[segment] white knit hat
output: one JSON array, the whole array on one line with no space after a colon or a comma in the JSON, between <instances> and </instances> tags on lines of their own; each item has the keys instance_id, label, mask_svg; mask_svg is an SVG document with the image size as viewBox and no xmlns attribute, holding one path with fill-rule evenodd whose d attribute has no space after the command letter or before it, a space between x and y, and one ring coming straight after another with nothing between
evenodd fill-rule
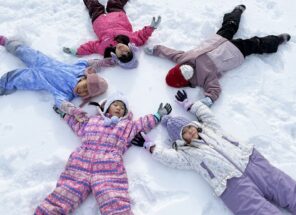
<instances>
[{"instance_id":1,"label":"white knit hat","mask_svg":"<svg viewBox=\"0 0 296 215\"><path fill-rule=\"evenodd\" d=\"M194 70L193 72L193 70L192 66L185 64L183 65L181 65L180 68L182 74L185 80L187 80L187 81L192 78Z\"/></svg>"}]
</instances>

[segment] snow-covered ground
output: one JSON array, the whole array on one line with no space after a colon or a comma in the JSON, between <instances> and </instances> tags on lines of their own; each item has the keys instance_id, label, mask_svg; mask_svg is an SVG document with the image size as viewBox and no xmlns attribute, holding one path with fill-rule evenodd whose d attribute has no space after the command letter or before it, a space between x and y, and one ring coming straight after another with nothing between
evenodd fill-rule
<instances>
[{"instance_id":1,"label":"snow-covered ground","mask_svg":"<svg viewBox=\"0 0 296 215\"><path fill-rule=\"evenodd\" d=\"M152 16L162 15L162 22L159 28L155 31L148 44L164 44L177 49L187 50L197 45L203 40L211 36L220 26L223 14L230 11L237 4L243 3L248 7L242 16L240 28L236 37L247 38L256 35L261 36L288 32L293 37L289 43L280 47L277 54L247 57L244 64L237 69L227 72L221 80L223 91L221 97L212 108L224 129L243 141L254 143L259 151L263 154L275 165L296 179L296 73L295 69L296 49L295 41L296 33L295 12L296 4L295 0L249 0L241 1L229 0L225 1L213 0L209 1L195 0L163 0L159 1L131 0L125 7L135 30L150 23ZM45 92L24 92L20 91L9 96L0 97L0 214L18 215L23 214L33 214L34 209L54 188L59 175L63 169L70 153L80 145L80 141L65 123L52 111L53 97ZM133 208L136 215L175 215L179 214L194 215L226 215L231 213L213 193L207 184L194 172L170 169L153 160L149 154L141 148L132 147L124 157L130 185L130 194L133 200ZM34 0L20 0L8 1L0 0L0 34L20 37L34 48L62 61L73 63L78 59L62 52L62 46L76 46L85 41L96 38L82 0L62 0L58 1ZM104 69L101 73L108 81L110 87L106 95L118 90L127 94L131 109L136 117L156 111L160 102L171 102L173 109L172 115L180 115L185 114L174 101L175 89L166 86L164 78L167 72L174 64L166 60L148 56L140 49L139 56L140 64L137 69L127 71L119 68ZM0 75L15 68L24 66L20 61L0 47ZM90 215L99 214L94 197L91 195L73 214ZM159 144L167 144L167 133L161 125L148 135ZM195 99L202 98L203 92L199 88L187 89L190 98ZM94 107L85 107L90 113L95 114ZM74 103L79 104L78 98Z\"/></svg>"}]
</instances>

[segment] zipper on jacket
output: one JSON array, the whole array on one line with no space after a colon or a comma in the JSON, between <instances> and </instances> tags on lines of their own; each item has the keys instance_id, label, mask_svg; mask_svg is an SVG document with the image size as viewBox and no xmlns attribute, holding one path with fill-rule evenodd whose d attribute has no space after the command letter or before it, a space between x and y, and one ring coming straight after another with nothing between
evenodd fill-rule
<instances>
[{"instance_id":1,"label":"zipper on jacket","mask_svg":"<svg viewBox=\"0 0 296 215\"><path fill-rule=\"evenodd\" d=\"M228 156L224 154L225 153L217 149L213 146L209 144L205 141L203 139L204 144L205 144L212 148L221 155L227 160L239 171L243 174L244 172L231 160Z\"/></svg>"}]
</instances>

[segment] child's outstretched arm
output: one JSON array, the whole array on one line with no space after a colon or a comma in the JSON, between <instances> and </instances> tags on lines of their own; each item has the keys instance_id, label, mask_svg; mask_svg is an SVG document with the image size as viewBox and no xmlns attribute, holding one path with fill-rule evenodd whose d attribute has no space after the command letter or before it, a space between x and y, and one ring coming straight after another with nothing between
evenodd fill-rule
<instances>
[{"instance_id":1,"label":"child's outstretched arm","mask_svg":"<svg viewBox=\"0 0 296 215\"><path fill-rule=\"evenodd\" d=\"M159 161L165 165L173 168L184 169L191 169L191 166L187 159L180 153L176 150L171 148L165 148L159 145L156 145L155 142L150 139L144 132L139 132L131 142L133 145L137 145L138 146L143 147L152 154L153 158Z\"/></svg>"},{"instance_id":2,"label":"child's outstretched arm","mask_svg":"<svg viewBox=\"0 0 296 215\"><path fill-rule=\"evenodd\" d=\"M161 119L164 115L168 115L172 110L171 105L167 103L164 107L162 103L161 103L156 113L154 114L150 114L139 118L133 122L133 128L130 135L130 140L138 133L143 131L147 133L148 132L154 128L161 120Z\"/></svg>"},{"instance_id":3,"label":"child's outstretched arm","mask_svg":"<svg viewBox=\"0 0 296 215\"><path fill-rule=\"evenodd\" d=\"M97 48L99 45L99 41L97 40L95 41L90 41L85 43L81 45L77 48L73 48L63 47L63 51L68 54L74 55L75 56L90 55L96 53L98 53Z\"/></svg>"},{"instance_id":4,"label":"child's outstretched arm","mask_svg":"<svg viewBox=\"0 0 296 215\"><path fill-rule=\"evenodd\" d=\"M160 57L164 57L173 61L174 62L179 63L180 57L183 55L184 51L181 51L166 47L167 46L160 45L156 45L152 47L146 47L144 48L144 52L149 55L159 56Z\"/></svg>"},{"instance_id":5,"label":"child's outstretched arm","mask_svg":"<svg viewBox=\"0 0 296 215\"><path fill-rule=\"evenodd\" d=\"M195 115L196 115L197 119L207 126L213 128L211 129L219 130L221 129L220 125L217 122L214 116L214 115L207 105L202 102L203 99L195 102L194 103L188 100L186 92L184 90L182 91L179 90L176 95L175 97L177 102L187 111L189 111Z\"/></svg>"},{"instance_id":6,"label":"child's outstretched arm","mask_svg":"<svg viewBox=\"0 0 296 215\"><path fill-rule=\"evenodd\" d=\"M99 72L100 71L102 67L110 67L115 65L116 64L113 60L112 58L106 58L102 59L94 59L88 60L88 62L89 66L93 67L96 71L97 72Z\"/></svg>"},{"instance_id":7,"label":"child's outstretched arm","mask_svg":"<svg viewBox=\"0 0 296 215\"><path fill-rule=\"evenodd\" d=\"M82 109L75 107L72 103L65 101L62 104L62 105L61 109L55 106L53 108L55 111L57 113L65 120L72 129L76 135L81 136L85 135L84 134L84 129L89 120L89 119L86 114Z\"/></svg>"},{"instance_id":8,"label":"child's outstretched arm","mask_svg":"<svg viewBox=\"0 0 296 215\"><path fill-rule=\"evenodd\" d=\"M202 160L203 156L200 151L199 153L201 154L195 154L195 159L194 163L191 163L187 156L188 154L183 153L182 150L178 149L178 147L166 148L165 148L158 144L155 144L155 142L151 141L149 137L142 132L136 135L136 138L131 142L135 145L141 146L151 153L153 158L157 160L163 164L170 167L178 169L186 169L188 170L193 169L198 172L198 174L202 175L205 180L209 183L211 183L211 182L214 177L213 173L209 170L203 161ZM171 144L175 146L175 143Z\"/></svg>"},{"instance_id":9,"label":"child's outstretched arm","mask_svg":"<svg viewBox=\"0 0 296 215\"><path fill-rule=\"evenodd\" d=\"M211 98L212 102L216 101L220 95L222 90L216 73L208 73L208 75L205 80L203 88L204 88L205 96Z\"/></svg>"},{"instance_id":10,"label":"child's outstretched arm","mask_svg":"<svg viewBox=\"0 0 296 215\"><path fill-rule=\"evenodd\" d=\"M133 41L131 41L137 45L137 46L141 46L144 45L149 38L152 34L154 30L158 27L161 21L161 16L157 16L159 17L156 19L153 17L150 25L148 26L146 26L142 29L134 32L133 35Z\"/></svg>"}]
</instances>

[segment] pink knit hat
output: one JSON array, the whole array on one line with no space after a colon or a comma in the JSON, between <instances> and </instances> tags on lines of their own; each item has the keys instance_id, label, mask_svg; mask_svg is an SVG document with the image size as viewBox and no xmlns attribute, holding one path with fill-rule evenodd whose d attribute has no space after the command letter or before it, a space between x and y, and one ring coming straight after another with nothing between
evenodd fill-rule
<instances>
[{"instance_id":1,"label":"pink knit hat","mask_svg":"<svg viewBox=\"0 0 296 215\"><path fill-rule=\"evenodd\" d=\"M108 85L105 79L98 75L94 73L85 72L87 82L88 92L89 93L87 96L83 97L83 101L80 105L80 107L81 107L91 100L91 98L102 94L107 90L108 86Z\"/></svg>"},{"instance_id":2,"label":"pink knit hat","mask_svg":"<svg viewBox=\"0 0 296 215\"><path fill-rule=\"evenodd\" d=\"M106 80L96 74L91 74L87 75L87 84L89 95L89 97L92 97L97 96L103 93L107 90L108 86Z\"/></svg>"}]
</instances>

